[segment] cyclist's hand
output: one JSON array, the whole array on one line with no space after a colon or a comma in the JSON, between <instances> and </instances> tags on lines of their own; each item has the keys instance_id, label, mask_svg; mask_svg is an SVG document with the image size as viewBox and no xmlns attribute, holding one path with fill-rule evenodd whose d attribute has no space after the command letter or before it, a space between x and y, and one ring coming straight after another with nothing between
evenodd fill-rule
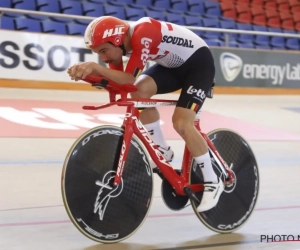
<instances>
[{"instance_id":1,"label":"cyclist's hand","mask_svg":"<svg viewBox=\"0 0 300 250\"><path fill-rule=\"evenodd\" d=\"M93 74L96 70L97 64L93 62L80 62L70 67L67 71L72 80L78 81L79 80L86 78L87 75Z\"/></svg>"}]
</instances>

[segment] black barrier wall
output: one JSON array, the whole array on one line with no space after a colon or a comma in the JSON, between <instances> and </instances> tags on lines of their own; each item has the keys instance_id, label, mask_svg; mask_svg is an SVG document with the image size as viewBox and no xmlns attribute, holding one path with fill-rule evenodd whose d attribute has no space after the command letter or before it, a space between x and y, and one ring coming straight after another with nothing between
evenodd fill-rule
<instances>
[{"instance_id":1,"label":"black barrier wall","mask_svg":"<svg viewBox=\"0 0 300 250\"><path fill-rule=\"evenodd\" d=\"M216 81L218 86L258 87L295 88L300 88L300 53L298 52L291 53L291 52L251 50L216 48L211 48L215 60L216 72Z\"/></svg>"}]
</instances>

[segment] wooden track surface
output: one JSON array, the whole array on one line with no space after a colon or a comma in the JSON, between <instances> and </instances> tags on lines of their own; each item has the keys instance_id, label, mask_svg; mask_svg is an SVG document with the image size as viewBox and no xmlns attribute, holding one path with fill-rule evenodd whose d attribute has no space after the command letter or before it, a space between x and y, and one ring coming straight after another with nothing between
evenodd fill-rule
<instances>
[{"instance_id":1,"label":"wooden track surface","mask_svg":"<svg viewBox=\"0 0 300 250\"><path fill-rule=\"evenodd\" d=\"M205 111L219 115L212 117L212 122L227 127L226 120L233 119L234 130L244 127L241 134L247 138L256 156L261 180L258 201L254 211L247 223L236 232L229 234L217 234L207 228L198 220L190 206L180 211L173 211L167 208L161 196L161 180L155 175L153 201L148 217L138 231L126 240L117 244L104 245L90 240L80 233L71 222L63 205L61 190L61 175L64 159L75 138L66 138L55 136L44 138L35 138L37 131L33 131L28 138L10 137L0 137L0 250L149 250L234 250L266 249L271 250L300 250L300 232L299 228L300 196L299 187L300 165L300 140L290 140L286 133L300 139L300 100L299 96L227 95L216 95L216 97L205 104ZM57 106L39 106L36 101L33 106L25 106L26 102L30 100L61 102L59 108L63 110L70 103L78 102L78 113L82 103L98 101L107 101L107 93L99 92L4 88L0 88L0 101L9 100L2 108L2 115L6 107L15 107L17 102L22 101L23 105L20 109L35 118L39 118L43 121L58 122L51 118L33 113L38 107L57 108ZM171 140L167 138L175 153L172 165L176 170L181 166L184 143L181 139ZM280 235L293 235L297 241L268 243L261 241L262 236L275 237L280 241ZM21 125L16 130L27 130L35 124ZM253 129L253 125L268 129L258 131ZM1 130L7 133L6 127L0 124ZM257 133L258 140L254 140L253 132ZM169 95L169 100L176 95ZM169 122L169 130L173 129ZM162 121L166 118L162 114Z\"/></svg>"}]
</instances>

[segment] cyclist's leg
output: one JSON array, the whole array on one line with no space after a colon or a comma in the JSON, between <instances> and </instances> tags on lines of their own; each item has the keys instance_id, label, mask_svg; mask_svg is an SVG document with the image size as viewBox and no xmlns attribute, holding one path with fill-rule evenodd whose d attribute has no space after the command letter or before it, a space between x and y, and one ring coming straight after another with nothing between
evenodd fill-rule
<instances>
[{"instance_id":1,"label":"cyclist's leg","mask_svg":"<svg viewBox=\"0 0 300 250\"><path fill-rule=\"evenodd\" d=\"M138 77L135 83L138 89L136 92L131 93L131 97L136 98L150 98L157 93L157 87L155 82L152 78L147 75L142 74ZM160 119L159 114L156 108L147 108L142 111L140 115L140 119L143 124L148 124L156 121Z\"/></svg>"},{"instance_id":2,"label":"cyclist's leg","mask_svg":"<svg viewBox=\"0 0 300 250\"><path fill-rule=\"evenodd\" d=\"M157 64L144 71L142 75L138 77L137 81L135 83L138 89L138 91L131 94L132 97L137 98L151 98L153 95L158 94L167 93L175 91L181 88L178 81L170 69L169 69ZM154 142L159 146L160 150L165 156L166 160L171 161L173 157L173 152L164 137L161 129L160 122L160 116L158 110L155 108L147 108L142 111L140 116L140 120L151 135Z\"/></svg>"},{"instance_id":3,"label":"cyclist's leg","mask_svg":"<svg viewBox=\"0 0 300 250\"><path fill-rule=\"evenodd\" d=\"M223 189L223 185L215 173L212 166L206 142L194 126L194 121L196 113L200 110L205 100L207 92L211 89L215 73L214 62L211 52L207 47L203 47L194 53L185 64L186 69L182 73L185 77L184 83L178 103L173 116L173 124L175 129L181 136L184 139L189 150L201 169L207 187L206 190L211 190L205 192L199 207L199 211L204 211L210 209L216 205Z\"/></svg>"}]
</instances>

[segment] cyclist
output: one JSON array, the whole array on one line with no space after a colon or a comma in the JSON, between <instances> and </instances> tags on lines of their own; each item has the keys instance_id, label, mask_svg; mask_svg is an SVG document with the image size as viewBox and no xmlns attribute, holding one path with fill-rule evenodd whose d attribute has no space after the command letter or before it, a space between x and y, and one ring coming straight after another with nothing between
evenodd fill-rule
<instances>
[{"instance_id":1,"label":"cyclist","mask_svg":"<svg viewBox=\"0 0 300 250\"><path fill-rule=\"evenodd\" d=\"M215 70L213 57L210 50L204 40L188 29L171 23L156 20L148 17L144 17L130 24L117 18L109 16L102 16L92 21L88 26L85 32L84 38L86 46L99 55L101 61L107 63L109 67L107 68L94 62L80 62L70 67L67 72L71 78L76 81L90 74L102 76L116 83L121 84L131 83L137 85L138 91L131 94L132 98L149 98L156 94L169 93L181 89L181 93L172 118L173 127L186 143L189 150L201 169L204 178L205 186L203 197L201 202L197 209L200 212L213 208L217 203L224 188L222 181L218 178L213 169L206 142L194 126L195 116L202 106L208 92L211 88L214 78ZM168 162L173 159L174 153L164 137L160 125L160 117L156 108L148 108L143 110L140 116L141 121L151 135L153 140ZM148 59L157 63L153 66L143 71ZM123 64L123 56L130 57L125 70Z\"/></svg>"}]
</instances>

